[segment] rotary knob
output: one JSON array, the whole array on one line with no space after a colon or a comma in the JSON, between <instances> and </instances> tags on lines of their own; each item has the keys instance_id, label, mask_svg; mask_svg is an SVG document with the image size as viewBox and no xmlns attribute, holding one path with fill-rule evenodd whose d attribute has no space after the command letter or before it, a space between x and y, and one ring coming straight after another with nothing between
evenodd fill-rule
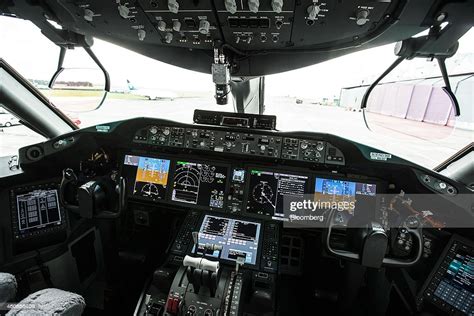
<instances>
[{"instance_id":1,"label":"rotary knob","mask_svg":"<svg viewBox=\"0 0 474 316\"><path fill-rule=\"evenodd\" d=\"M156 126L152 126L149 130L152 135L153 133L153 135L157 133L158 132L158 128Z\"/></svg>"},{"instance_id":2,"label":"rotary knob","mask_svg":"<svg viewBox=\"0 0 474 316\"><path fill-rule=\"evenodd\" d=\"M314 4L312 5L310 5L307 9L308 16L307 19L312 21L316 20L317 16L318 15L320 11L320 7L318 5Z\"/></svg>"},{"instance_id":3,"label":"rotary knob","mask_svg":"<svg viewBox=\"0 0 474 316\"><path fill-rule=\"evenodd\" d=\"M118 5L118 8L119 14L122 18L127 19L129 17L130 9L125 5Z\"/></svg>"},{"instance_id":4,"label":"rotary knob","mask_svg":"<svg viewBox=\"0 0 474 316\"><path fill-rule=\"evenodd\" d=\"M369 11L364 9L359 11L358 10L356 17L356 24L360 26L362 26L366 24L369 20L368 18L369 12Z\"/></svg>"},{"instance_id":5,"label":"rotary knob","mask_svg":"<svg viewBox=\"0 0 474 316\"><path fill-rule=\"evenodd\" d=\"M163 131L163 133L166 137L167 136L170 134L170 129L169 128L165 128Z\"/></svg>"},{"instance_id":6,"label":"rotary knob","mask_svg":"<svg viewBox=\"0 0 474 316\"><path fill-rule=\"evenodd\" d=\"M163 32L164 31L166 30L166 22L162 21L164 20L159 20L161 21L158 21L158 25L157 26L158 30Z\"/></svg>"},{"instance_id":7,"label":"rotary knob","mask_svg":"<svg viewBox=\"0 0 474 316\"><path fill-rule=\"evenodd\" d=\"M204 35L209 33L210 24L209 21L205 20L201 20L199 26L199 32Z\"/></svg>"},{"instance_id":8,"label":"rotary knob","mask_svg":"<svg viewBox=\"0 0 474 316\"><path fill-rule=\"evenodd\" d=\"M177 14L179 10L179 3L175 0L168 0L168 7L169 11L175 14Z\"/></svg>"},{"instance_id":9,"label":"rotary knob","mask_svg":"<svg viewBox=\"0 0 474 316\"><path fill-rule=\"evenodd\" d=\"M173 34L169 32L168 31L165 35L164 41L168 44L170 44L172 42L173 38Z\"/></svg>"},{"instance_id":10,"label":"rotary knob","mask_svg":"<svg viewBox=\"0 0 474 316\"><path fill-rule=\"evenodd\" d=\"M322 151L324 148L324 144L322 143L318 143L316 148L318 151Z\"/></svg>"},{"instance_id":11,"label":"rotary knob","mask_svg":"<svg viewBox=\"0 0 474 316\"><path fill-rule=\"evenodd\" d=\"M283 0L272 0L272 3L271 1L273 11L277 13L281 13L283 5Z\"/></svg>"},{"instance_id":12,"label":"rotary knob","mask_svg":"<svg viewBox=\"0 0 474 316\"><path fill-rule=\"evenodd\" d=\"M234 0L225 0L225 7L227 11L231 14L232 14L236 13L237 9L236 1Z\"/></svg>"},{"instance_id":13,"label":"rotary knob","mask_svg":"<svg viewBox=\"0 0 474 316\"><path fill-rule=\"evenodd\" d=\"M93 21L94 13L91 9L86 8L84 11L84 15L83 16L86 21L91 22Z\"/></svg>"},{"instance_id":14,"label":"rotary knob","mask_svg":"<svg viewBox=\"0 0 474 316\"><path fill-rule=\"evenodd\" d=\"M146 35L146 31L142 29L139 29L137 32L137 34L139 41L143 41L145 39Z\"/></svg>"},{"instance_id":15,"label":"rotary knob","mask_svg":"<svg viewBox=\"0 0 474 316\"><path fill-rule=\"evenodd\" d=\"M181 22L177 20L174 20L173 23L172 27L174 31L179 32L180 32L181 28Z\"/></svg>"},{"instance_id":16,"label":"rotary knob","mask_svg":"<svg viewBox=\"0 0 474 316\"><path fill-rule=\"evenodd\" d=\"M249 0L248 2L249 10L254 13L257 13L259 9L259 0Z\"/></svg>"},{"instance_id":17,"label":"rotary knob","mask_svg":"<svg viewBox=\"0 0 474 316\"><path fill-rule=\"evenodd\" d=\"M302 142L301 142L300 146L303 150L308 148L308 143L304 141Z\"/></svg>"}]
</instances>

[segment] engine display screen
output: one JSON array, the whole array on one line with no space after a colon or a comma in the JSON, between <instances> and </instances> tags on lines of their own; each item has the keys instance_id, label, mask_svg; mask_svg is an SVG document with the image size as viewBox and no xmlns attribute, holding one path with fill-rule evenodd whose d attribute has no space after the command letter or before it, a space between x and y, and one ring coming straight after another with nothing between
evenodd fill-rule
<instances>
[{"instance_id":1,"label":"engine display screen","mask_svg":"<svg viewBox=\"0 0 474 316\"><path fill-rule=\"evenodd\" d=\"M315 181L314 201L318 203L321 208L332 209L336 208L339 212L336 213L335 221L339 224L343 225L347 225L348 220L352 217L358 209L362 210L363 209L372 211L375 210L376 184L355 182L345 180L321 178L317 177Z\"/></svg>"},{"instance_id":2,"label":"engine display screen","mask_svg":"<svg viewBox=\"0 0 474 316\"><path fill-rule=\"evenodd\" d=\"M244 264L254 265L256 264L261 228L260 223L215 216L206 215L199 230L198 245L197 253L216 258L235 261L240 257L244 258ZM213 244L221 246L221 250L208 251L204 249L206 244Z\"/></svg>"},{"instance_id":3,"label":"engine display screen","mask_svg":"<svg viewBox=\"0 0 474 316\"><path fill-rule=\"evenodd\" d=\"M223 208L227 178L228 168L224 166L209 164L181 161L177 161L175 167L171 199L173 201L208 207L217 208Z\"/></svg>"},{"instance_id":4,"label":"engine display screen","mask_svg":"<svg viewBox=\"0 0 474 316\"><path fill-rule=\"evenodd\" d=\"M36 190L21 194L16 195L17 212L18 220L18 226L20 234L22 234L52 226L58 226L62 224L62 221L58 198L58 193L56 189L52 189L48 190Z\"/></svg>"},{"instance_id":5,"label":"engine display screen","mask_svg":"<svg viewBox=\"0 0 474 316\"><path fill-rule=\"evenodd\" d=\"M272 216L277 219L285 217L284 216L283 198L286 196L294 198L303 198L304 193L308 192L309 180L308 176L297 175L252 169L250 172L250 181L248 202L246 207L248 212Z\"/></svg>"},{"instance_id":6,"label":"engine display screen","mask_svg":"<svg viewBox=\"0 0 474 316\"><path fill-rule=\"evenodd\" d=\"M126 155L124 159L124 167L123 172L128 174L128 178L134 178L133 186L131 189L131 195L141 197L154 200L160 200L166 198L166 193L169 173L170 165L170 160L165 159Z\"/></svg>"}]
</instances>

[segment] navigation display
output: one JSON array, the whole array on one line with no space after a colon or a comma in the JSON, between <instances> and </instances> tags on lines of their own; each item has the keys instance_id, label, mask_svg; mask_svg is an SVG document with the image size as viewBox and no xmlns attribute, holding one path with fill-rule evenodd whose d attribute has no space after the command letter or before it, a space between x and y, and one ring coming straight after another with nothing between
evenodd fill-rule
<instances>
[{"instance_id":1,"label":"navigation display","mask_svg":"<svg viewBox=\"0 0 474 316\"><path fill-rule=\"evenodd\" d=\"M174 201L216 208L223 208L224 204L224 199L228 169L227 167L209 164L181 161L177 161L174 174L172 194L171 199Z\"/></svg>"},{"instance_id":2,"label":"navigation display","mask_svg":"<svg viewBox=\"0 0 474 316\"><path fill-rule=\"evenodd\" d=\"M446 272L443 276L434 293L434 295L463 313L469 315L473 315L474 311L473 302L474 304L474 258L471 253L463 250L458 250L451 262L450 262Z\"/></svg>"},{"instance_id":3,"label":"navigation display","mask_svg":"<svg viewBox=\"0 0 474 316\"><path fill-rule=\"evenodd\" d=\"M315 183L314 201L323 209L336 209L340 212L336 212L335 220L338 224L347 225L348 220L354 215L357 209L375 210L376 184L355 182L344 180L320 178L316 178Z\"/></svg>"},{"instance_id":4,"label":"navigation display","mask_svg":"<svg viewBox=\"0 0 474 316\"><path fill-rule=\"evenodd\" d=\"M52 189L50 190L36 190L26 193L17 195L16 198L19 231L21 235L30 231L52 226L61 225L62 221L59 207L58 194L57 189Z\"/></svg>"},{"instance_id":5,"label":"navigation display","mask_svg":"<svg viewBox=\"0 0 474 316\"><path fill-rule=\"evenodd\" d=\"M256 265L261 226L260 223L207 215L206 214L199 230L198 239L198 249L195 251L199 254L204 254L216 258L235 261L240 257L244 258L244 264ZM222 246L222 250L206 251L205 244L213 244Z\"/></svg>"},{"instance_id":6,"label":"navigation display","mask_svg":"<svg viewBox=\"0 0 474 316\"><path fill-rule=\"evenodd\" d=\"M166 196L166 192L170 166L170 160L165 159L126 155L124 159L124 164L127 168L126 172L128 172L130 177L134 177L135 179L132 190L132 195L147 198L154 200L164 199Z\"/></svg>"},{"instance_id":7,"label":"navigation display","mask_svg":"<svg viewBox=\"0 0 474 316\"><path fill-rule=\"evenodd\" d=\"M251 169L250 172L250 177L249 196L246 209L247 207L247 212L268 215L277 218L284 218L283 199L284 197L303 198L303 195L307 192L309 184L309 178L306 176Z\"/></svg>"}]
</instances>

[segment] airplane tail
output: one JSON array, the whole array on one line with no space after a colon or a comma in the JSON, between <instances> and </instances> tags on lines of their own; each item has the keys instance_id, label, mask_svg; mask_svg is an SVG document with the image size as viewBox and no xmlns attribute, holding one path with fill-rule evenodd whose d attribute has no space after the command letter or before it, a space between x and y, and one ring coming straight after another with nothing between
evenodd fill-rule
<instances>
[{"instance_id":1,"label":"airplane tail","mask_svg":"<svg viewBox=\"0 0 474 316\"><path fill-rule=\"evenodd\" d=\"M136 90L136 89L132 83L127 79L126 82L127 80L128 89L131 90Z\"/></svg>"}]
</instances>

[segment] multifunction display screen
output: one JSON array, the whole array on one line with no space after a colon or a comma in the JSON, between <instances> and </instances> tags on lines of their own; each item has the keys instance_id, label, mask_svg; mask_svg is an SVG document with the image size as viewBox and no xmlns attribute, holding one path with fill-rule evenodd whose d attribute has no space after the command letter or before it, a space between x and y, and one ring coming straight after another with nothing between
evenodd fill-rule
<instances>
[{"instance_id":1,"label":"multifunction display screen","mask_svg":"<svg viewBox=\"0 0 474 316\"><path fill-rule=\"evenodd\" d=\"M303 195L307 192L309 184L309 178L306 176L251 169L250 172L250 183L248 197L247 207L247 212L268 215L277 218L284 218L284 208L283 201L284 197L299 198L303 198Z\"/></svg>"},{"instance_id":2,"label":"multifunction display screen","mask_svg":"<svg viewBox=\"0 0 474 316\"><path fill-rule=\"evenodd\" d=\"M434 293L435 296L467 315L474 315L474 310L473 306L474 300L474 258L472 254L462 250L458 250L449 264L445 273L441 279Z\"/></svg>"},{"instance_id":3,"label":"multifunction display screen","mask_svg":"<svg viewBox=\"0 0 474 316\"><path fill-rule=\"evenodd\" d=\"M26 193L20 194L16 196L17 211L19 231L22 234L36 230L52 226L61 225L62 221L59 205L58 197L58 193L56 189L49 190L36 190Z\"/></svg>"},{"instance_id":4,"label":"multifunction display screen","mask_svg":"<svg viewBox=\"0 0 474 316\"><path fill-rule=\"evenodd\" d=\"M170 166L170 160L165 159L126 155L124 159L124 172L128 174L131 179L133 175L134 181L132 190L132 195L135 196L142 197L154 200L164 199L166 197L166 193Z\"/></svg>"},{"instance_id":5,"label":"multifunction display screen","mask_svg":"<svg viewBox=\"0 0 474 316\"><path fill-rule=\"evenodd\" d=\"M239 257L243 258L245 264L254 265L256 264L261 228L260 223L215 216L206 215L199 230L198 239L198 246L197 253L213 257L227 260L236 261ZM222 246L221 250L208 251L204 250L206 244L212 244Z\"/></svg>"},{"instance_id":6,"label":"multifunction display screen","mask_svg":"<svg viewBox=\"0 0 474 316\"><path fill-rule=\"evenodd\" d=\"M223 208L228 170L228 168L224 166L209 164L181 161L177 161L175 167L171 200L174 201L215 208Z\"/></svg>"}]
</instances>

